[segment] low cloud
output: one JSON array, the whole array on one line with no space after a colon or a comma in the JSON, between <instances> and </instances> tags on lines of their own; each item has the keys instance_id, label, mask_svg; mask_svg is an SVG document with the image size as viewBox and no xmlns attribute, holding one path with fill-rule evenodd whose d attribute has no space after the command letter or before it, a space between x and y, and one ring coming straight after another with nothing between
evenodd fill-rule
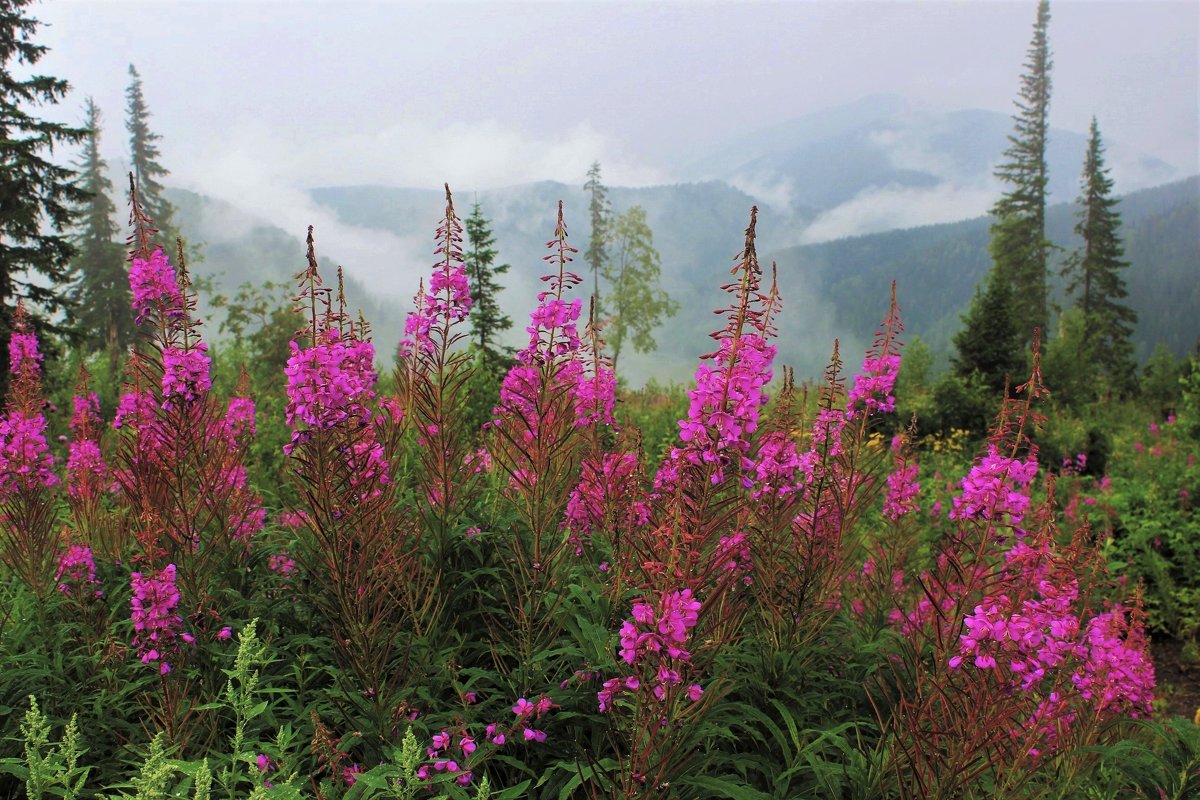
<instances>
[{"instance_id":1,"label":"low cloud","mask_svg":"<svg viewBox=\"0 0 1200 800\"><path fill-rule=\"evenodd\" d=\"M478 124L458 123L442 127L411 121L374 131L323 132L302 126L283 130L258 123L244 123L180 149L173 160L173 183L222 200L303 240L308 224L315 227L318 252L346 265L347 272L381 292L408 301L432 260L432 232L441 211L440 201L434 202L416 233L402 235L341 220L330 209L313 201L308 189L321 186L374 185L437 189L447 182L459 192L545 180L557 180L582 186L591 162L601 160L606 184L627 186L648 185L663 181L662 173L620 158L594 130L583 124L556 138L537 139L489 120Z\"/></svg>"},{"instance_id":2,"label":"low cloud","mask_svg":"<svg viewBox=\"0 0 1200 800\"><path fill-rule=\"evenodd\" d=\"M977 186L967 187L943 183L933 187L912 187L890 186L865 190L849 201L819 215L804 231L801 242L806 244L897 229L955 221L986 214L998 194L995 186Z\"/></svg>"}]
</instances>

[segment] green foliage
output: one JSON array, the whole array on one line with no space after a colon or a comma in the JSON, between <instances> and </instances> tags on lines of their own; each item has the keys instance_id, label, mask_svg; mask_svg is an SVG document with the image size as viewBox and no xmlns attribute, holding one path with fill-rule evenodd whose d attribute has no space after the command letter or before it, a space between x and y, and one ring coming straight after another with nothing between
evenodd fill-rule
<instances>
[{"instance_id":1,"label":"green foliage","mask_svg":"<svg viewBox=\"0 0 1200 800\"><path fill-rule=\"evenodd\" d=\"M653 331L678 311L679 305L661 287L661 260L653 245L653 234L647 223L645 209L636 205L616 218L611 227L610 258L601 271L610 288L607 296L605 333L612 352L613 370L627 341L637 353L651 352L656 346Z\"/></svg>"},{"instance_id":2,"label":"green foliage","mask_svg":"<svg viewBox=\"0 0 1200 800\"><path fill-rule=\"evenodd\" d=\"M1048 343L1042 363L1042 373L1055 402L1069 406L1078 406L1110 393L1111 382L1103 375L1097 375L1097 364L1093 359L1095 352L1087 341L1086 319L1082 309L1073 308L1061 314L1058 335Z\"/></svg>"},{"instance_id":3,"label":"green foliage","mask_svg":"<svg viewBox=\"0 0 1200 800\"><path fill-rule=\"evenodd\" d=\"M963 329L953 338L956 354L952 359L953 372L960 378L968 380L978 375L978 381L994 397L1000 396L1008 385L1010 390L1024 369L1023 334L1016 324L1015 300L1010 282L999 269L993 269L989 274L986 288L976 293L966 314L962 319Z\"/></svg>"},{"instance_id":4,"label":"green foliage","mask_svg":"<svg viewBox=\"0 0 1200 800\"><path fill-rule=\"evenodd\" d=\"M1181 364L1166 345L1160 342L1155 348L1150 358L1144 366L1141 379L1141 395L1144 401L1156 415L1164 417L1173 413L1180 397Z\"/></svg>"}]
</instances>

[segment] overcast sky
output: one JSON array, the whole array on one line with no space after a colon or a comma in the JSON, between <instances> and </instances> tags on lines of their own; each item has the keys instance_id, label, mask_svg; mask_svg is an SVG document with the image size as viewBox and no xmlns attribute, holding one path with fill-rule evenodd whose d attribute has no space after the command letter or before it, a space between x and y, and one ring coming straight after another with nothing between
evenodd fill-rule
<instances>
[{"instance_id":1,"label":"overcast sky","mask_svg":"<svg viewBox=\"0 0 1200 800\"><path fill-rule=\"evenodd\" d=\"M291 184L372 183L437 187L444 180L477 188L547 178L579 183L588 163L600 158L609 184L671 180L674 166L739 133L879 92L897 93L947 109L972 107L1011 112L1036 9L1033 2L537 3L168 2L47 0L32 9L47 24L38 39L52 49L38 69L70 80L75 90L64 113L79 119L84 96L94 96L106 116L105 152L116 158L124 152L124 91L130 62L142 72L154 130L162 135L162 160L179 182L225 195L213 185L246 170ZM1050 37L1054 55L1052 125L1082 131L1097 113L1106 139L1135 147L1191 173L1198 171L1199 2L1059 2L1053 5Z\"/></svg>"}]
</instances>

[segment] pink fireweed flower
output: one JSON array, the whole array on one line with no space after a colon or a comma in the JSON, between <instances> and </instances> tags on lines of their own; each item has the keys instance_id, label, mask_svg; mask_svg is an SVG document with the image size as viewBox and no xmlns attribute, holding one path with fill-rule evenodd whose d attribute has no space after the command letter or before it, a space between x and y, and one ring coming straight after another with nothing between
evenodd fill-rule
<instances>
[{"instance_id":1,"label":"pink fireweed flower","mask_svg":"<svg viewBox=\"0 0 1200 800\"><path fill-rule=\"evenodd\" d=\"M69 595L80 593L85 589L95 597L100 597L104 594L100 589L100 583L97 578L94 559L90 548L84 545L72 545L60 555L55 580L59 581L58 588L62 593Z\"/></svg>"},{"instance_id":2,"label":"pink fireweed flower","mask_svg":"<svg viewBox=\"0 0 1200 800\"><path fill-rule=\"evenodd\" d=\"M576 427L586 427L590 425L601 424L615 425L614 411L615 403L616 377L614 370L598 364L590 377L581 377L574 390L576 413Z\"/></svg>"},{"instance_id":3,"label":"pink fireweed flower","mask_svg":"<svg viewBox=\"0 0 1200 800\"><path fill-rule=\"evenodd\" d=\"M884 515L890 519L898 519L902 516L919 510L917 503L920 491L920 484L917 480L919 469L918 465L914 463L902 466L887 476L887 492L884 503Z\"/></svg>"},{"instance_id":4,"label":"pink fireweed flower","mask_svg":"<svg viewBox=\"0 0 1200 800\"><path fill-rule=\"evenodd\" d=\"M239 439L243 437L253 437L256 432L256 406L254 400L244 397L234 397L229 398L228 408L225 419L226 425L232 438Z\"/></svg>"},{"instance_id":5,"label":"pink fireweed flower","mask_svg":"<svg viewBox=\"0 0 1200 800\"><path fill-rule=\"evenodd\" d=\"M862 365L862 372L854 376L853 384L847 396L847 409L852 415L861 409L868 414L887 413L895 410L895 399L893 391L901 360L900 355L889 354L877 357L867 356Z\"/></svg>"},{"instance_id":6,"label":"pink fireweed flower","mask_svg":"<svg viewBox=\"0 0 1200 800\"><path fill-rule=\"evenodd\" d=\"M155 399L153 393L148 390L140 392L133 392L122 394L118 400L118 407L112 425L116 429L127 427L138 429L148 425L155 417Z\"/></svg>"},{"instance_id":7,"label":"pink fireweed flower","mask_svg":"<svg viewBox=\"0 0 1200 800\"><path fill-rule=\"evenodd\" d=\"M717 351L710 356L712 363L702 363L695 372L695 388L689 391L690 404L687 419L679 421L681 440L685 447L672 450L672 460L679 459L693 465L714 464L713 483L720 483L724 478L724 468L731 463L743 467L750 449L750 436L757 430L760 411L769 399L764 389L773 376L771 367L777 348L757 333L746 333L737 338L723 338Z\"/></svg>"},{"instance_id":8,"label":"pink fireweed flower","mask_svg":"<svg viewBox=\"0 0 1200 800\"><path fill-rule=\"evenodd\" d=\"M283 553L269 555L267 561L267 565L269 570L276 573L285 579L289 579L297 575L299 571L295 561L284 552Z\"/></svg>"},{"instance_id":9,"label":"pink fireweed flower","mask_svg":"<svg viewBox=\"0 0 1200 800\"><path fill-rule=\"evenodd\" d=\"M231 639L232 635L232 628L229 626L225 626L218 631L216 638L220 641L226 641Z\"/></svg>"},{"instance_id":10,"label":"pink fireweed flower","mask_svg":"<svg viewBox=\"0 0 1200 800\"><path fill-rule=\"evenodd\" d=\"M59 480L53 469L54 460L45 437L46 421L41 413L28 414L18 409L12 409L6 416L0 419L0 497L8 496L18 491L55 486Z\"/></svg>"},{"instance_id":11,"label":"pink fireweed flower","mask_svg":"<svg viewBox=\"0 0 1200 800\"><path fill-rule=\"evenodd\" d=\"M1089 701L1097 713L1109 715L1150 716L1155 684L1154 667L1147 651L1148 647L1142 627L1129 623L1125 610L1118 606L1089 620L1077 651L1083 661L1082 667L1072 675L1072 682L1085 700Z\"/></svg>"},{"instance_id":12,"label":"pink fireweed flower","mask_svg":"<svg viewBox=\"0 0 1200 800\"><path fill-rule=\"evenodd\" d=\"M15 331L10 335L9 348L9 355L10 373L17 374L26 369L34 373L39 372L43 356L40 352L38 340L35 334L25 332Z\"/></svg>"},{"instance_id":13,"label":"pink fireweed flower","mask_svg":"<svg viewBox=\"0 0 1200 800\"><path fill-rule=\"evenodd\" d=\"M180 593L175 583L176 573L175 565L169 563L157 576L147 577L138 571L131 574L131 616L135 632L133 646L140 654L142 662L148 664L160 662L160 674L167 674L170 670L169 659L179 652L181 642L191 644L195 639L183 630L183 620L175 611L180 601Z\"/></svg>"},{"instance_id":14,"label":"pink fireweed flower","mask_svg":"<svg viewBox=\"0 0 1200 800\"><path fill-rule=\"evenodd\" d=\"M374 368L374 348L370 342L342 338L337 329L320 333L317 345L303 349L295 342L291 342L292 354L286 366L288 403L286 411L286 423L298 431L300 425L321 429L334 427L353 417L368 422L372 416L366 405L374 398L377 375ZM289 454L299 439L294 435L286 450Z\"/></svg>"},{"instance_id":15,"label":"pink fireweed flower","mask_svg":"<svg viewBox=\"0 0 1200 800\"><path fill-rule=\"evenodd\" d=\"M211 381L209 371L211 360L206 354L207 346L203 341L187 349L168 346L162 350L163 368L162 385L163 407L168 408L174 399L178 398L185 403L191 402L211 389Z\"/></svg>"},{"instance_id":16,"label":"pink fireweed flower","mask_svg":"<svg viewBox=\"0 0 1200 800\"><path fill-rule=\"evenodd\" d=\"M136 323L141 324L153 309L157 309L165 316L176 316L183 313L183 298L173 269L162 249L158 247L149 260L134 258L131 263L130 272L130 283L132 294L132 304L137 316Z\"/></svg>"},{"instance_id":17,"label":"pink fireweed flower","mask_svg":"<svg viewBox=\"0 0 1200 800\"><path fill-rule=\"evenodd\" d=\"M697 624L701 603L694 598L690 589L663 594L658 608L645 602L634 602L633 607L633 620L624 622L620 634L622 658L631 666L646 654L666 652L670 657L685 660L691 655L680 646L687 641L690 630Z\"/></svg>"},{"instance_id":18,"label":"pink fireweed flower","mask_svg":"<svg viewBox=\"0 0 1200 800\"><path fill-rule=\"evenodd\" d=\"M645 525L650 515L649 508L641 490L638 459L636 453L604 453L599 458L599 465L595 456L584 460L580 481L570 495L566 510L565 526L577 537L587 537L608 522L605 518L606 510L613 512L614 522L624 529ZM577 542L576 553L582 552L582 545Z\"/></svg>"},{"instance_id":19,"label":"pink fireweed flower","mask_svg":"<svg viewBox=\"0 0 1200 800\"><path fill-rule=\"evenodd\" d=\"M995 444L989 444L987 453L970 471L961 484L962 494L953 498L953 509L950 513L951 519L980 519L1000 522L1006 514L1014 525L1020 523L1029 506L1028 490L1036 474L1038 466L1035 455L1030 455L1025 462L1000 455Z\"/></svg>"}]
</instances>

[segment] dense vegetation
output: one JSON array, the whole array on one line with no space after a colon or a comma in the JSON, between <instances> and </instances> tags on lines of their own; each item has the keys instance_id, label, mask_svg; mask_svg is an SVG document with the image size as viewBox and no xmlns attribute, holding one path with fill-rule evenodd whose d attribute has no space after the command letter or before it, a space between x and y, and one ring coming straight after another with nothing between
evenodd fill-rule
<instances>
[{"instance_id":1,"label":"dense vegetation","mask_svg":"<svg viewBox=\"0 0 1200 800\"><path fill-rule=\"evenodd\" d=\"M1200 662L1200 518L1200 364L1159 348L1135 374L1120 214L1093 124L1063 314L1048 338L1050 262L1044 187L1048 4L1042 3L990 243L993 266L963 319L950 372L937 375L935 351L916 336L906 345L895 286L862 361L835 341L822 379L808 384L778 364L786 294L759 261L757 208L727 278L710 343L680 341L700 360L690 384L626 389L615 371L619 352L655 351L655 331L682 305L658 285L662 269L646 211L634 204L614 216L596 164L588 175L591 236L581 259L560 201L521 348L504 343L511 321L496 298L510 276L481 203L461 221L449 189L404 333L378 339L308 235L302 269L291 281L196 282L187 263L222 251L185 244L174 227L187 209L167 199L140 77L131 67L129 247L117 244L93 104L87 132L40 123L10 100L61 98L67 85L47 77L19 83L0 71L0 112L20 136L0 145L31 176L0 209L0 232L21 246L0 248L0 298L7 349L0 433L0 798L706 798L1192 798L1200 787L1200 694L1186 673ZM0 61L39 58L22 0L0 1ZM39 157L56 140L82 140L81 179ZM201 292L221 320L207 330L196 311ZM73 327L57 311L78 300L89 307ZM20 268L43 273L36 288L10 279Z\"/></svg>"},{"instance_id":2,"label":"dense vegetation","mask_svg":"<svg viewBox=\"0 0 1200 800\"><path fill-rule=\"evenodd\" d=\"M726 322L687 395L619 394L594 329L582 326L565 222L558 218L544 293L482 438L464 422L471 403L470 293L457 215L449 202L433 248L438 257L389 386L376 385L373 346L320 276L314 247L299 280L306 334L279 352L269 333L287 322L252 322L239 352L209 353L192 320L189 282L156 247L148 220L136 213L131 296L147 338L134 352L130 383L107 433L85 382L75 387L65 482L44 433L37 340L21 326L10 356L15 379L5 418L3 684L8 795L117 796L591 796L631 797L952 796L1185 796L1195 788L1200 733L1156 702L1147 633L1195 636L1196 378L1139 442L1113 441L1105 470L1064 414L1038 424L1049 403L1037 372L1001 409L973 467L961 438L913 442L895 413L901 324L894 304L858 374L844 381L837 356L823 385L807 390L774 373L773 329L781 300L757 268L754 218L730 285Z\"/></svg>"}]
</instances>

